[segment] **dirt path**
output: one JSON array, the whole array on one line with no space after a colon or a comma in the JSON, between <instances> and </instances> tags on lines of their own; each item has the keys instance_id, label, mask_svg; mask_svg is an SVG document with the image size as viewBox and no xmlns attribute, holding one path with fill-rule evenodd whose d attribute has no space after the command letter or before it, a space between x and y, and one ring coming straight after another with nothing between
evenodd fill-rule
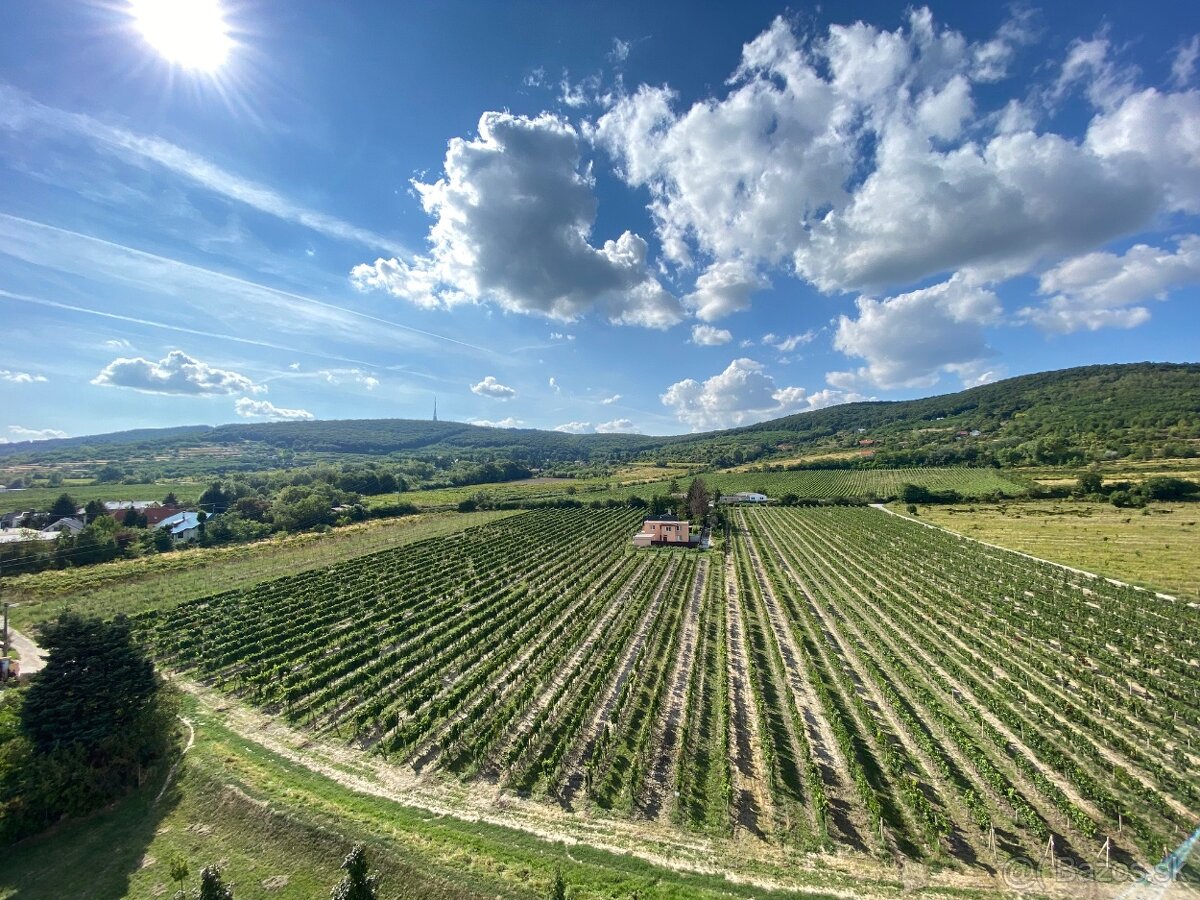
<instances>
[{"instance_id":1,"label":"dirt path","mask_svg":"<svg viewBox=\"0 0 1200 900\"><path fill-rule=\"evenodd\" d=\"M708 560L703 558L697 566L693 581L692 594L687 608L674 667L669 677L666 710L655 727L650 746L657 748L646 781L646 793L642 801L643 813L650 818L662 818L670 812L664 800L668 795L668 787L675 783L674 775L680 756L678 750L680 725L685 711L684 706L693 673L701 605L704 597L708 571Z\"/></svg>"},{"instance_id":2,"label":"dirt path","mask_svg":"<svg viewBox=\"0 0 1200 900\"><path fill-rule=\"evenodd\" d=\"M37 673L44 668L47 653L32 640L10 626L9 631L10 647L16 650L20 658L19 663L20 672L23 676Z\"/></svg>"},{"instance_id":3,"label":"dirt path","mask_svg":"<svg viewBox=\"0 0 1200 900\"><path fill-rule=\"evenodd\" d=\"M188 739L179 757L169 770L163 785L154 801L156 805L162 798L181 765L186 754L193 747L195 740L195 730L193 724L189 719L179 716L180 721L184 723L188 729L189 735Z\"/></svg>"},{"instance_id":4,"label":"dirt path","mask_svg":"<svg viewBox=\"0 0 1200 900\"><path fill-rule=\"evenodd\" d=\"M758 837L766 837L763 825L773 820L773 812L766 786L766 762L761 740L761 725L749 686L749 665L734 565L733 553L726 551L724 574L727 610L726 623L728 646L728 675L731 715L729 734L735 833L739 829Z\"/></svg>"}]
</instances>

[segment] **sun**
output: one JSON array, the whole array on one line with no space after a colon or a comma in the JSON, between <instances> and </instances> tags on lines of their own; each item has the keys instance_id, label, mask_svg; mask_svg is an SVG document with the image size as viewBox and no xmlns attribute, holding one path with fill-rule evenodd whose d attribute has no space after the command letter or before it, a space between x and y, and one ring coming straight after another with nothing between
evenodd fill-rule
<instances>
[{"instance_id":1,"label":"sun","mask_svg":"<svg viewBox=\"0 0 1200 900\"><path fill-rule=\"evenodd\" d=\"M184 68L214 73L225 62L234 46L218 0L130 0L131 11L138 29L149 44L167 60Z\"/></svg>"}]
</instances>

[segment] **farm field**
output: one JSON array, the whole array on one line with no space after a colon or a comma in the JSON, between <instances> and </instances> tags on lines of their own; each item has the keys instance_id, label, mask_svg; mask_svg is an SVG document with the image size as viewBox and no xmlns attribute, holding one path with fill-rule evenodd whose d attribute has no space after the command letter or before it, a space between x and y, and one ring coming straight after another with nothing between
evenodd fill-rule
<instances>
[{"instance_id":1,"label":"farm field","mask_svg":"<svg viewBox=\"0 0 1200 900\"><path fill-rule=\"evenodd\" d=\"M84 613L109 617L118 613L131 614L330 565L340 561L481 525L521 513L518 512L429 513L392 519L373 520L323 533L286 535L251 544L189 549L86 567L24 575L4 580L5 598L19 604L10 611L15 626L22 627L52 618L68 607Z\"/></svg>"},{"instance_id":2,"label":"farm field","mask_svg":"<svg viewBox=\"0 0 1200 900\"><path fill-rule=\"evenodd\" d=\"M912 483L937 491L955 490L966 499L992 495L1023 496L1028 492L1025 484L1005 472L991 468L912 468L894 469L830 469L765 472L736 470L700 473L709 488L728 493L740 491L758 491L777 498L790 492L805 498L836 498L889 499L895 497L904 483ZM686 490L691 477L686 470L673 470L655 480L653 474L664 470L647 467L639 470L637 479L544 479L400 493L367 498L368 505L404 502L431 509L445 509L481 494L495 503L571 499L586 503L613 500L623 501L634 495L647 499L656 494L669 494L673 478L678 492Z\"/></svg>"},{"instance_id":3,"label":"farm field","mask_svg":"<svg viewBox=\"0 0 1200 900\"><path fill-rule=\"evenodd\" d=\"M1113 863L1153 862L1189 834L1200 817L1200 785L1194 777L1200 697L1195 671L1198 610L1071 573L868 508L736 510L737 530L726 554L628 550L638 515L628 510L545 510L146 614L137 620L141 636L164 664L237 695L324 741L369 751L410 775L440 774L494 798L497 792L559 810L714 839L930 864L989 874L1010 858L1047 858L1080 866L1108 856Z\"/></svg>"},{"instance_id":4,"label":"farm field","mask_svg":"<svg viewBox=\"0 0 1200 900\"><path fill-rule=\"evenodd\" d=\"M1200 460L1186 459L1118 460L1098 465L1104 483L1127 481L1137 483L1156 476L1176 477L1200 481ZM1073 486L1087 470L1076 467L1036 467L1022 470L1022 474L1032 481L1045 486Z\"/></svg>"},{"instance_id":5,"label":"farm field","mask_svg":"<svg viewBox=\"0 0 1200 900\"><path fill-rule=\"evenodd\" d=\"M1200 504L1155 502L1144 510L1116 508L1106 503L1063 501L1030 501L998 504L920 506L919 517L971 537L1142 586L1191 599L1200 599Z\"/></svg>"},{"instance_id":6,"label":"farm field","mask_svg":"<svg viewBox=\"0 0 1200 900\"><path fill-rule=\"evenodd\" d=\"M973 498L996 494L1021 497L1028 492L1025 486L1003 471L992 468L927 468L911 467L891 469L836 469L769 472L719 473L704 476L705 480L725 493L741 491L758 491L774 498L790 493L805 498L836 498L840 497L889 499L897 496L903 484L912 484L936 491L954 490L964 497Z\"/></svg>"}]
</instances>

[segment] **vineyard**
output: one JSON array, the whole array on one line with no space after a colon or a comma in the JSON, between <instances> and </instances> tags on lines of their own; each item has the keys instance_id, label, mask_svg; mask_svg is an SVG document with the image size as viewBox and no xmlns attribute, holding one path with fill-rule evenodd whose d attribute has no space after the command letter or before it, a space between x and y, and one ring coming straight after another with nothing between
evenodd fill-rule
<instances>
[{"instance_id":1,"label":"vineyard","mask_svg":"<svg viewBox=\"0 0 1200 900\"><path fill-rule=\"evenodd\" d=\"M978 498L994 495L1014 497L1026 495L1028 489L999 470L992 468L933 468L910 467L887 469L822 469L776 472L719 474L703 477L725 493L747 490L760 491L776 498L789 493L805 498L828 498L847 497L889 499L897 497L904 484L912 484L936 492L954 491L963 498Z\"/></svg>"},{"instance_id":2,"label":"vineyard","mask_svg":"<svg viewBox=\"0 0 1200 900\"><path fill-rule=\"evenodd\" d=\"M870 508L738 509L727 552L632 551L628 541L639 520L628 510L544 510L142 615L139 632L164 663L203 678L325 738L349 743L404 766L505 788L569 809L657 822L712 835L744 834L802 849L848 848L871 855L990 866L1012 855L1080 863L1154 861L1194 829L1200 816L1200 784L1194 776L1200 721L1200 611L979 544Z\"/></svg>"}]
</instances>

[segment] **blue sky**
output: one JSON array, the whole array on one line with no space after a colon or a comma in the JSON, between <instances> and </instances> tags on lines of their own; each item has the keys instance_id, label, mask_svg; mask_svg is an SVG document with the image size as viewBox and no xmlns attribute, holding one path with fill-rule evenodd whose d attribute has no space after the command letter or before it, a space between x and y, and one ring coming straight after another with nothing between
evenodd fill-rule
<instances>
[{"instance_id":1,"label":"blue sky","mask_svg":"<svg viewBox=\"0 0 1200 900\"><path fill-rule=\"evenodd\" d=\"M152 0L47 0L10 6L0 38L0 305L6 338L0 368L0 441L87 434L137 427L303 418L428 417L436 395L441 418L567 430L669 433L733 426L861 398L895 399L941 393L1011 375L1090 363L1197 360L1200 310L1200 9L1176 2L1031 5L838 3L835 9L759 3L351 3L188 0L201 18L179 32ZM217 10L225 25L206 43L205 14Z\"/></svg>"}]
</instances>

